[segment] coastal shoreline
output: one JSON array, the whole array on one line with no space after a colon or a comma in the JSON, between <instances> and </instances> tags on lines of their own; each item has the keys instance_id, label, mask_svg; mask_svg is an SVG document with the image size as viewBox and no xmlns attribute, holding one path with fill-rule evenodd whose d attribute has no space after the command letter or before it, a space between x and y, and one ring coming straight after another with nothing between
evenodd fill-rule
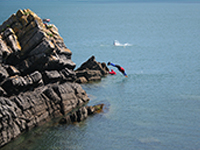
<instances>
[{"instance_id":1,"label":"coastal shoreline","mask_svg":"<svg viewBox=\"0 0 200 150\"><path fill-rule=\"evenodd\" d=\"M102 80L100 79L108 74L109 70L105 63L101 63L96 61L93 55L76 70L75 71L76 64L71 59L72 52L66 47L62 38L59 34L58 30L55 25L47 23L30 10L28 8L23 10L18 10L16 14L12 14L0 27L0 78L0 117L1 121L0 126L1 131L0 140L0 147L5 145L26 131L45 123L54 118L65 116L71 112L75 109L80 108L67 119L64 117L59 123L66 123L66 119L72 122L78 122L84 120L87 116L99 111L99 106L102 110L103 105L96 106L85 106L90 99L79 84Z\"/></svg>"}]
</instances>

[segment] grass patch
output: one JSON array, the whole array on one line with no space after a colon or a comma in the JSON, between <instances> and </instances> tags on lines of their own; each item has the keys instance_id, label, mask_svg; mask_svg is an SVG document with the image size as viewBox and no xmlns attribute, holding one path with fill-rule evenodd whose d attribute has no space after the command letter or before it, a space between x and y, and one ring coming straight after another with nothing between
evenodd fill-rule
<instances>
[{"instance_id":1,"label":"grass patch","mask_svg":"<svg viewBox=\"0 0 200 150\"><path fill-rule=\"evenodd\" d=\"M53 37L53 34L49 32L46 34L51 37Z\"/></svg>"}]
</instances>

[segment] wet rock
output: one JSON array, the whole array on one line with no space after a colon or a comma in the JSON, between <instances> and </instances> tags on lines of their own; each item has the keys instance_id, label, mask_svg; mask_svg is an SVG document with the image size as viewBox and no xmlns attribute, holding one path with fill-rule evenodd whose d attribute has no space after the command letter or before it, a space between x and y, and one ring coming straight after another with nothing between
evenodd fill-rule
<instances>
[{"instance_id":1,"label":"wet rock","mask_svg":"<svg viewBox=\"0 0 200 150\"><path fill-rule=\"evenodd\" d=\"M102 112L104 105L105 104L97 104L99 105L90 106L86 106L82 107L77 110L66 116L61 118L59 122L61 124L69 124L71 123L80 122L86 119L88 116L93 115L97 113L98 113Z\"/></svg>"},{"instance_id":2,"label":"wet rock","mask_svg":"<svg viewBox=\"0 0 200 150\"><path fill-rule=\"evenodd\" d=\"M91 115L102 112L104 105L105 104L97 104L99 105L89 106L86 107L88 111L88 115Z\"/></svg>"}]
</instances>

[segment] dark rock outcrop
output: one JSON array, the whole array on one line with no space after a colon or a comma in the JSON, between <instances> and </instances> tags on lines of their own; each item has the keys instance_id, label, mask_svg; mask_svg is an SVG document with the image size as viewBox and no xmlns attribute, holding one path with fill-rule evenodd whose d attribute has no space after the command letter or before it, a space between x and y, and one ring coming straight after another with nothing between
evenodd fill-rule
<instances>
[{"instance_id":1,"label":"dark rock outcrop","mask_svg":"<svg viewBox=\"0 0 200 150\"><path fill-rule=\"evenodd\" d=\"M101 63L96 61L94 56L93 56L90 58L79 67L75 72L76 72L77 80L78 83L84 83L88 82L93 81L101 80L102 77L108 75L109 71L109 69L107 67L105 62Z\"/></svg>"},{"instance_id":2,"label":"dark rock outcrop","mask_svg":"<svg viewBox=\"0 0 200 150\"><path fill-rule=\"evenodd\" d=\"M1 103L0 112L0 117L1 121L0 124L1 132L0 141L1 145L4 145L24 131L32 128L46 122L51 119L68 113L74 109L74 108L79 107L86 103L89 100L84 90L80 86L79 84L73 83L69 83L65 83L60 85L56 84L50 84L47 86L38 88L33 91L31 91L8 98L4 97L0 97L0 105Z\"/></svg>"},{"instance_id":3,"label":"dark rock outcrop","mask_svg":"<svg viewBox=\"0 0 200 150\"><path fill-rule=\"evenodd\" d=\"M105 63L98 63L93 56L79 68L75 71L76 64L71 59L72 52L66 47L63 40L60 36L56 27L52 24L44 24L41 18L38 17L35 13L28 9L16 11L18 12L10 16L0 27L0 147L6 144L23 132L41 124L55 117L65 115L69 113L73 110L79 108L78 112L71 119L80 121L87 117L93 110L85 107L80 107L87 103L89 99L86 93L78 83L83 83L91 81L99 80L108 73L108 69Z\"/></svg>"},{"instance_id":4,"label":"dark rock outcrop","mask_svg":"<svg viewBox=\"0 0 200 150\"><path fill-rule=\"evenodd\" d=\"M99 105L90 106L86 106L82 107L75 111L70 113L70 114L65 117L62 117L59 122L61 124L68 124L73 123L80 122L84 120L89 116L97 113L100 113L103 109L104 104L97 104Z\"/></svg>"}]
</instances>

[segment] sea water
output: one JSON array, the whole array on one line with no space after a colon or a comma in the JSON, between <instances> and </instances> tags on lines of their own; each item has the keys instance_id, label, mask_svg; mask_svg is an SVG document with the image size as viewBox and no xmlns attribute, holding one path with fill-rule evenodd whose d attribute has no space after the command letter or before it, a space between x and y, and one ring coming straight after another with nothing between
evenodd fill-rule
<instances>
[{"instance_id":1,"label":"sea water","mask_svg":"<svg viewBox=\"0 0 200 150\"><path fill-rule=\"evenodd\" d=\"M83 122L72 125L61 125L50 123L45 124L44 126L38 127L21 136L6 146L2 148L7 150L11 149L44 150L81 150L85 149L124 150L172 150L176 149L187 150L200 150L200 48L200 3L182 2L178 1L162 2L136 2L112 1L108 2L104 1L66 1L62 0L46 1L0 1L0 22L3 23L10 15L18 10L28 8L35 12L39 17L51 19L51 23L56 25L67 46L72 52L72 60L79 66L94 54L98 62L106 62L110 61L124 67L128 75L127 79L115 68L109 67L117 72L116 76L109 75L98 82L81 85L86 90L91 100L88 105L103 103L105 104L103 112L88 118ZM122 45L116 46L112 45L115 39Z\"/></svg>"}]
</instances>

